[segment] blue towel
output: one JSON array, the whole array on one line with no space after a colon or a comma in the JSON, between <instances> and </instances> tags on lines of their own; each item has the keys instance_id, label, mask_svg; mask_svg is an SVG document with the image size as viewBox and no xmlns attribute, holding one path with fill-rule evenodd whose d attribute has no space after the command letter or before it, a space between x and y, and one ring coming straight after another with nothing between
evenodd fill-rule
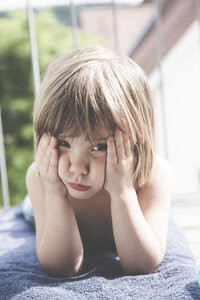
<instances>
[{"instance_id":1,"label":"blue towel","mask_svg":"<svg viewBox=\"0 0 200 300\"><path fill-rule=\"evenodd\" d=\"M198 270L197 273L197 280L200 288L200 270Z\"/></svg>"},{"instance_id":2,"label":"blue towel","mask_svg":"<svg viewBox=\"0 0 200 300\"><path fill-rule=\"evenodd\" d=\"M92 252L87 254L84 272L81 276L66 278L54 278L45 274L37 259L35 248L35 231L23 217L22 206L20 205L10 209L0 216L0 300L9 299L15 300L32 299L38 300L53 299L60 300L111 299L115 300L119 299L154 300L181 300L200 299L200 288L198 284L196 274L197 270L197 266L182 232L171 217L170 219L166 253L163 261L153 274L136 276L126 276L122 271L119 260L115 252Z\"/></svg>"}]
</instances>

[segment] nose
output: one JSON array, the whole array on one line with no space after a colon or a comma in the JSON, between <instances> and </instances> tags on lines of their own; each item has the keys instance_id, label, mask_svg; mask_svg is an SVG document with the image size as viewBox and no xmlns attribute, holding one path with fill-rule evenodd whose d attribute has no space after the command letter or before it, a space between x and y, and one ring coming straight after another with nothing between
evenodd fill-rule
<instances>
[{"instance_id":1,"label":"nose","mask_svg":"<svg viewBox=\"0 0 200 300\"><path fill-rule=\"evenodd\" d=\"M79 176L86 176L89 172L89 162L86 156L80 153L78 155L76 152L76 155L71 155L70 158L70 164L69 171L74 174L76 179Z\"/></svg>"}]
</instances>

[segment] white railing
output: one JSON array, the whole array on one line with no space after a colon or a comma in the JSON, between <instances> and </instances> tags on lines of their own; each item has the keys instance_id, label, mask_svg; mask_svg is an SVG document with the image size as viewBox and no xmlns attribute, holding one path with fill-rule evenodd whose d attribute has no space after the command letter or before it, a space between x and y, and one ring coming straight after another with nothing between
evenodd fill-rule
<instances>
[{"instance_id":1,"label":"white railing","mask_svg":"<svg viewBox=\"0 0 200 300\"><path fill-rule=\"evenodd\" d=\"M39 64L37 47L35 31L34 20L33 8L32 7L29 0L27 0L27 7L28 25L29 33L30 49L31 53L32 67L34 83L34 89L35 95L37 94L40 84L40 73Z\"/></svg>"},{"instance_id":2,"label":"white railing","mask_svg":"<svg viewBox=\"0 0 200 300\"><path fill-rule=\"evenodd\" d=\"M0 163L1 181L2 186L3 202L4 208L6 209L10 207L9 194L8 184L7 175L6 162L4 146L3 129L2 125L1 110L1 106L0 109Z\"/></svg>"}]
</instances>

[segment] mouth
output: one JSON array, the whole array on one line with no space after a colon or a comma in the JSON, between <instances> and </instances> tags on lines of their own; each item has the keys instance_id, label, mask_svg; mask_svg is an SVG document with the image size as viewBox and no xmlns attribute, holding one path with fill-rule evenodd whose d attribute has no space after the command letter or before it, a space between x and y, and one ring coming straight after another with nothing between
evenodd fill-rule
<instances>
[{"instance_id":1,"label":"mouth","mask_svg":"<svg viewBox=\"0 0 200 300\"><path fill-rule=\"evenodd\" d=\"M69 182L68 184L71 186L69 187L71 187L75 190L81 191L85 191L89 190L90 186L86 186L79 184Z\"/></svg>"}]
</instances>

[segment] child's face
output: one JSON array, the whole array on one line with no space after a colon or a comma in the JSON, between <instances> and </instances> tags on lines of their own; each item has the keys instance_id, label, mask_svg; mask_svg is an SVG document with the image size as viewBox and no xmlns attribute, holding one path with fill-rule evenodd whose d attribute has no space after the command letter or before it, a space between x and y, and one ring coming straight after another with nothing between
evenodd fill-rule
<instances>
[{"instance_id":1,"label":"child's face","mask_svg":"<svg viewBox=\"0 0 200 300\"><path fill-rule=\"evenodd\" d=\"M96 143L92 144L83 136L78 137L71 140L67 138L62 139L58 138L59 159L58 166L58 173L61 179L66 186L70 195L75 198L82 199L86 199L90 198L95 195L103 189L105 177L105 170L107 154L107 139L108 137L103 131L97 136Z\"/></svg>"}]
</instances>

